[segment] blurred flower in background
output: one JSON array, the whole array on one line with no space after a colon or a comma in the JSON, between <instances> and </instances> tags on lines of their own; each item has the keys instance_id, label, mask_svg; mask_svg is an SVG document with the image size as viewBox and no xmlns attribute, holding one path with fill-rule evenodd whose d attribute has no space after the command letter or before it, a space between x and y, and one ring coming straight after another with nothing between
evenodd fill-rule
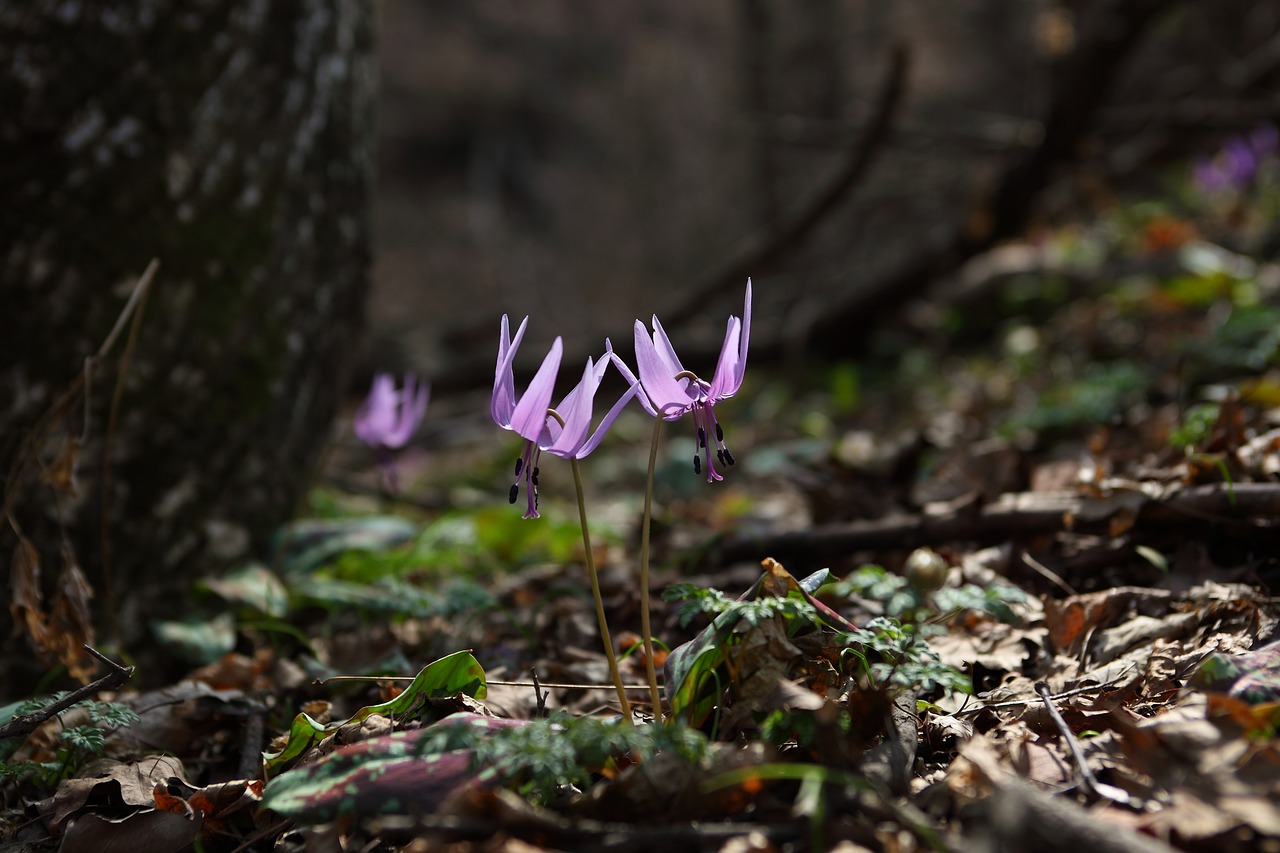
<instances>
[{"instance_id":1,"label":"blurred flower in background","mask_svg":"<svg viewBox=\"0 0 1280 853\"><path fill-rule=\"evenodd\" d=\"M1193 181L1198 190L1206 194L1217 194L1226 191L1238 191L1248 188L1255 180L1260 169L1269 161L1274 159L1280 147L1280 134L1274 126L1261 126L1247 136L1237 136L1229 139L1217 153L1211 157L1200 160L1193 168Z\"/></svg>"},{"instance_id":2,"label":"blurred flower in background","mask_svg":"<svg viewBox=\"0 0 1280 853\"><path fill-rule=\"evenodd\" d=\"M406 374L404 387L398 390L391 375L387 373L377 373L370 392L354 416L354 431L358 438L375 451L388 491L394 493L398 491L393 451L403 447L410 439L424 418L429 398L430 388L427 382L418 383L411 374Z\"/></svg>"}]
</instances>

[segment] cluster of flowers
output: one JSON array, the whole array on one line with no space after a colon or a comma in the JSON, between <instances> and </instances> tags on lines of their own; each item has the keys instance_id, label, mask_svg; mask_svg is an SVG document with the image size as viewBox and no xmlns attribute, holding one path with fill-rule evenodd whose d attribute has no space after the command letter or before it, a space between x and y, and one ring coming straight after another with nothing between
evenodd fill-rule
<instances>
[{"instance_id":1,"label":"cluster of flowers","mask_svg":"<svg viewBox=\"0 0 1280 853\"><path fill-rule=\"evenodd\" d=\"M525 439L525 447L515 463L515 480L508 498L515 504L523 479L526 496L525 519L538 517L538 481L540 453L545 452L568 459L582 459L593 451L626 405L634 398L653 417L673 422L691 413L699 443L693 459L695 472L706 471L708 483L723 479L716 467L735 464L713 410L716 403L733 396L742 384L747 356L751 315L751 283L748 279L742 319L731 315L714 375L709 382L684 368L656 314L652 319L652 334L639 319L634 325L635 353L639 378L606 340L604 353L597 362L588 357L581 380L554 408L550 405L562 355L562 339L557 337L525 392L517 400L512 369L515 353L527 327L527 316L512 339L507 316L503 315L490 415L500 427L514 431ZM592 432L591 427L595 395L609 364L613 364L629 385Z\"/></svg>"},{"instance_id":2,"label":"cluster of flowers","mask_svg":"<svg viewBox=\"0 0 1280 853\"><path fill-rule=\"evenodd\" d=\"M1228 140L1217 153L1198 162L1193 169L1193 182L1200 191L1209 194L1214 194L1229 190L1236 191L1248 188L1254 181L1263 165L1280 151L1280 134L1274 126L1261 126L1246 136L1236 136Z\"/></svg>"},{"instance_id":3,"label":"cluster of flowers","mask_svg":"<svg viewBox=\"0 0 1280 853\"><path fill-rule=\"evenodd\" d=\"M683 366L657 316L652 317L652 333L637 319L634 330L637 376L606 339L604 353L597 361L588 357L580 382L552 408L551 401L563 353L563 339L557 337L523 394L517 397L513 372L514 359L529 322L526 316L512 338L507 315L503 315L490 411L495 423L525 438L525 446L517 459L509 499L515 504L523 480L526 498L525 518L538 518L538 482L540 454L545 452L568 459L581 459L593 452L628 402L634 399L651 415L671 422L691 414L697 438L693 469L711 482L723 479L719 469L734 463L713 407L738 392L745 372L751 320L751 283L748 279L742 317L731 316L712 380L704 380ZM407 375L403 389L397 389L390 373L375 376L370 394L355 414L354 427L357 437L376 451L389 489L396 489L391 453L405 445L424 417L430 388ZM595 396L610 363L623 375L628 387L591 431Z\"/></svg>"}]
</instances>

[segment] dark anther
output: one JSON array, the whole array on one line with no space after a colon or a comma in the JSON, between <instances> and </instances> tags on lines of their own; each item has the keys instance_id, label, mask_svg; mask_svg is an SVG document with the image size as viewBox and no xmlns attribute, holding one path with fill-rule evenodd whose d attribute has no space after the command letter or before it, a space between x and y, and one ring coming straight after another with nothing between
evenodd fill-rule
<instances>
[{"instance_id":1,"label":"dark anther","mask_svg":"<svg viewBox=\"0 0 1280 853\"><path fill-rule=\"evenodd\" d=\"M735 464L734 458L728 449L729 448L725 448L723 452L725 461L731 466Z\"/></svg>"},{"instance_id":2,"label":"dark anther","mask_svg":"<svg viewBox=\"0 0 1280 853\"><path fill-rule=\"evenodd\" d=\"M693 466L696 474L701 474L701 461L699 455L695 454L693 458Z\"/></svg>"},{"instance_id":3,"label":"dark anther","mask_svg":"<svg viewBox=\"0 0 1280 853\"><path fill-rule=\"evenodd\" d=\"M717 449L717 457L720 462L722 466L726 464L726 460L725 453L723 449Z\"/></svg>"},{"instance_id":4,"label":"dark anther","mask_svg":"<svg viewBox=\"0 0 1280 853\"><path fill-rule=\"evenodd\" d=\"M703 448L707 446L706 441L706 432L704 428L700 427L698 429L698 447Z\"/></svg>"},{"instance_id":5,"label":"dark anther","mask_svg":"<svg viewBox=\"0 0 1280 853\"><path fill-rule=\"evenodd\" d=\"M531 477L531 481L534 486L539 486L539 476L540 468L535 466L532 471Z\"/></svg>"},{"instance_id":6,"label":"dark anther","mask_svg":"<svg viewBox=\"0 0 1280 853\"><path fill-rule=\"evenodd\" d=\"M518 478L523 470L523 457L517 457L515 464L515 472L514 476Z\"/></svg>"},{"instance_id":7,"label":"dark anther","mask_svg":"<svg viewBox=\"0 0 1280 853\"><path fill-rule=\"evenodd\" d=\"M509 494L509 503L513 504L516 503L518 496L518 485L512 485Z\"/></svg>"},{"instance_id":8,"label":"dark anther","mask_svg":"<svg viewBox=\"0 0 1280 853\"><path fill-rule=\"evenodd\" d=\"M724 434L721 426L718 422L715 424L715 428L717 441L724 442Z\"/></svg>"}]
</instances>

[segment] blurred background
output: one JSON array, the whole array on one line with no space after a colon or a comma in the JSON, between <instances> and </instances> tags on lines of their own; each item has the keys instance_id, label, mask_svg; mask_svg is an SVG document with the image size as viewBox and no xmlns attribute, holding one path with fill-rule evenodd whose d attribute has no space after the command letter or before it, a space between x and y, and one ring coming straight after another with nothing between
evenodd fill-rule
<instances>
[{"instance_id":1,"label":"blurred background","mask_svg":"<svg viewBox=\"0 0 1280 853\"><path fill-rule=\"evenodd\" d=\"M1277 169L1280 3L1275 0L811 0L593 1L211 0L89 5L33 0L0 4L0 474L5 507L0 553L13 554L11 616L37 643L68 636L60 660L73 661L93 622L127 646L199 578L269 552L280 525L315 507L318 473L380 500L375 458L351 436L350 417L376 371L414 374L432 383L431 413L402 460L407 499L429 510L504 498L506 475L475 459L509 460L485 414L500 314L532 318L517 370L524 376L556 334L566 337L566 364L600 354L606 334L630 358L632 321L659 314L688 366L707 374L749 275L756 283L748 391L734 400L739 471L806 492L772 517L785 526L869 516L954 495L971 486L916 487L992 435L1010 475L983 493L1026 487L1027 453L1121 420L1166 431L1182 423L1189 404L1232 394L1263 408L1280 404L1280 176ZM35 679L43 666L11 649L7 659ZM680 490L689 486L687 437L677 448ZM52 613L74 613L73 629L49 630ZM464 438L485 446L470 456L455 451Z\"/></svg>"},{"instance_id":2,"label":"blurred background","mask_svg":"<svg viewBox=\"0 0 1280 853\"><path fill-rule=\"evenodd\" d=\"M867 334L954 281L962 263L1004 241L1115 203L1120 190L1151 190L1230 135L1273 120L1279 48L1275 2L974 2L858 0L595 3L383 2L379 4L378 180L370 333L376 363L399 362L458 383L482 377L499 314L532 315L535 338L566 334L572 351L593 351L604 333L627 340L631 320L655 313L714 347L727 314L739 312L744 278L755 275L760 358L808 352L847 358L865 347Z\"/></svg>"}]
</instances>

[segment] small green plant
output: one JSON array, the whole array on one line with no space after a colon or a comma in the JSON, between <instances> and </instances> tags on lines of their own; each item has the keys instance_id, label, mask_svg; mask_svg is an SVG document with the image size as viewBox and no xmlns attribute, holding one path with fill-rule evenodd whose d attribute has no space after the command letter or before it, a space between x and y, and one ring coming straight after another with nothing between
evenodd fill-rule
<instances>
[{"instance_id":1,"label":"small green plant","mask_svg":"<svg viewBox=\"0 0 1280 853\"><path fill-rule=\"evenodd\" d=\"M40 788L53 788L62 780L72 775L89 760L104 753L107 730L129 727L138 722L139 716L131 709L118 703L84 700L58 715L60 719L72 709L79 708L87 712L89 723L65 727L59 732L50 757L42 761L25 760L0 763L0 779L26 778ZM10 719L36 711L66 696L64 692L52 696L27 700L8 707L0 715ZM23 738L12 738L0 743L0 755L7 759L22 746Z\"/></svg>"},{"instance_id":2,"label":"small green plant","mask_svg":"<svg viewBox=\"0 0 1280 853\"><path fill-rule=\"evenodd\" d=\"M942 587L930 593L922 590L907 578L890 572L878 565L864 565L833 586L834 593L841 597L857 596L879 602L888 616L895 617L904 624L920 625L965 611L985 612L1006 623L1016 623L1019 619L1010 606L1025 601L1025 594L1016 587L998 582L983 586L968 583L957 587Z\"/></svg>"},{"instance_id":3,"label":"small green plant","mask_svg":"<svg viewBox=\"0 0 1280 853\"><path fill-rule=\"evenodd\" d=\"M856 661L861 672L873 686L883 689L892 686L918 693L928 693L938 689L968 693L972 691L969 679L956 668L942 662L925 641L916 627L903 624L889 617L876 617L863 627L842 635L843 659Z\"/></svg>"},{"instance_id":4,"label":"small green plant","mask_svg":"<svg viewBox=\"0 0 1280 853\"><path fill-rule=\"evenodd\" d=\"M782 616L789 624L802 625L813 625L818 618L817 609L808 601L801 598L764 597L746 600L731 599L721 591L713 588L701 588L691 584L682 582L669 585L663 592L663 600L681 602L677 614L682 627L686 627L698 616L704 614L712 618L728 613L732 614L729 618L735 622L741 620L755 628L776 616Z\"/></svg>"},{"instance_id":5,"label":"small green plant","mask_svg":"<svg viewBox=\"0 0 1280 853\"><path fill-rule=\"evenodd\" d=\"M593 775L624 763L641 763L661 752L679 756L691 766L698 766L707 754L707 739L703 734L680 723L629 726L617 722L559 714L551 718L533 721L527 725L492 730L466 725L444 726L418 741L417 752L422 756L467 749L472 770L495 769L505 786L536 803L546 804L563 798L566 791L583 788L591 783Z\"/></svg>"}]
</instances>

